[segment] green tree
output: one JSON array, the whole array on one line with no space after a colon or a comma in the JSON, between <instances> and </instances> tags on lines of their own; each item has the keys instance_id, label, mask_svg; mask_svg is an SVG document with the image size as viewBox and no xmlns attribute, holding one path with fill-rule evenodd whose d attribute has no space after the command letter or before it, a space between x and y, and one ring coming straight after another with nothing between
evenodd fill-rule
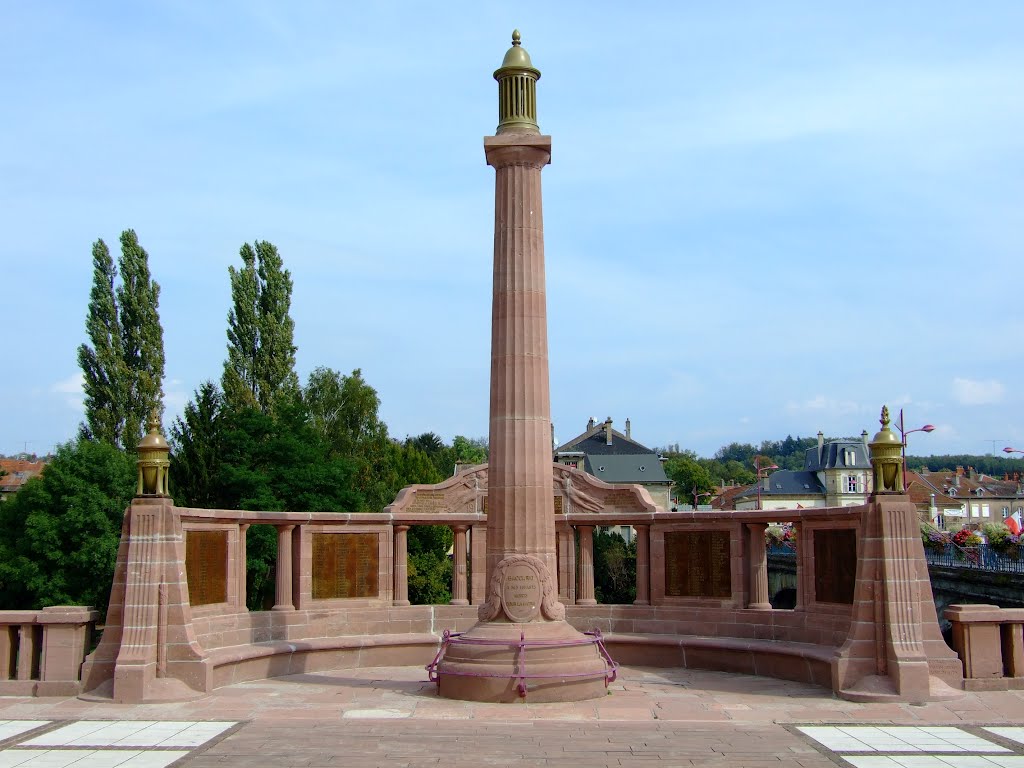
<instances>
[{"instance_id":1,"label":"green tree","mask_svg":"<svg viewBox=\"0 0 1024 768\"><path fill-rule=\"evenodd\" d=\"M82 344L78 349L78 362L83 374L84 403L86 420L79 428L83 438L94 438L115 446L122 446L127 407L125 400L127 378L122 351L122 336L115 291L117 271L107 245L100 239L92 245L93 279L86 321L86 332L91 344Z\"/></svg>"},{"instance_id":2,"label":"green tree","mask_svg":"<svg viewBox=\"0 0 1024 768\"><path fill-rule=\"evenodd\" d=\"M664 467L667 476L674 482L674 493L679 505L688 508L693 504L694 493L698 494L713 493L716 487L716 480L708 470L701 463L692 451L685 451L674 456L666 461Z\"/></svg>"},{"instance_id":3,"label":"green tree","mask_svg":"<svg viewBox=\"0 0 1024 768\"><path fill-rule=\"evenodd\" d=\"M136 469L133 458L105 442L80 439L60 447L42 475L30 479L14 497L0 505L0 608L39 608L50 605L92 605L104 611L109 597L124 513L135 491Z\"/></svg>"},{"instance_id":4,"label":"green tree","mask_svg":"<svg viewBox=\"0 0 1024 768\"><path fill-rule=\"evenodd\" d=\"M163 335L158 313L159 287L151 278L146 251L140 245L133 229L121 233L120 284L117 269L106 245L102 239L93 244L93 279L85 330L90 341L78 348L78 361L83 374L86 418L79 431L83 438L100 440L116 447L133 449L143 434L146 420L153 407L162 412L162 382L164 374Z\"/></svg>"},{"instance_id":5,"label":"green tree","mask_svg":"<svg viewBox=\"0 0 1024 768\"><path fill-rule=\"evenodd\" d=\"M606 531L599 528L594 533L593 542L595 582L595 597L600 604L632 604L636 596L636 548L635 539L627 544L620 534Z\"/></svg>"},{"instance_id":6,"label":"green tree","mask_svg":"<svg viewBox=\"0 0 1024 768\"><path fill-rule=\"evenodd\" d=\"M222 425L221 418L224 412L224 400L222 392L213 381L205 381L194 394L194 399L186 405L183 415L176 418L170 429L170 441L172 452L170 471L171 477L170 487L177 504L207 508L221 507L222 495L218 477L221 465L222 437Z\"/></svg>"},{"instance_id":7,"label":"green tree","mask_svg":"<svg viewBox=\"0 0 1024 768\"><path fill-rule=\"evenodd\" d=\"M452 563L447 554L454 541L454 536L450 526L412 526L408 536L408 585L410 602L414 604L436 604L450 602L451 596Z\"/></svg>"},{"instance_id":8,"label":"green tree","mask_svg":"<svg viewBox=\"0 0 1024 768\"><path fill-rule=\"evenodd\" d=\"M124 448L134 448L143 435L149 414L155 408L162 414L162 385L165 367L163 334L158 312L160 286L151 278L146 251L141 247L134 230L126 230L121 235L121 285L118 292L122 339L122 355L127 375L125 440L130 442Z\"/></svg>"},{"instance_id":9,"label":"green tree","mask_svg":"<svg viewBox=\"0 0 1024 768\"><path fill-rule=\"evenodd\" d=\"M256 241L253 247L245 243L239 251L243 264L241 269L229 268L231 286L232 306L228 316L228 355L222 377L222 386L227 406L232 409L255 408L264 413L270 413L279 398L293 396L300 389L295 371L294 323L290 316L292 281L275 246L265 241Z\"/></svg>"}]
</instances>

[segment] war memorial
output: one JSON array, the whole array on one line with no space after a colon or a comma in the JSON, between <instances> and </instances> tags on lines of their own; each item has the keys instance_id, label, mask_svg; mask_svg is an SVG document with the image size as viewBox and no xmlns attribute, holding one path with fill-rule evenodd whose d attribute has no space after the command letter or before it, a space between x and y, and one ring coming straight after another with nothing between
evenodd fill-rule
<instances>
[{"instance_id":1,"label":"war memorial","mask_svg":"<svg viewBox=\"0 0 1024 768\"><path fill-rule=\"evenodd\" d=\"M956 701L971 691L1024 689L1024 613L981 606L951 607L956 651L947 646L940 633L914 506L904 494L900 438L890 429L887 408L870 446L874 492L864 506L789 510L797 538L797 599L794 609L773 609L769 600L765 532L778 511L666 511L639 486L616 486L552 461L541 174L551 159L552 140L538 129L538 72L516 34L498 71L499 121L495 135L484 138L485 159L495 174L489 464L466 468L438 485L406 487L381 513L304 513L181 508L168 495L169 449L156 418L139 447L138 493L125 515L110 603L101 639L90 653L87 633L99 617L87 608L61 608L5 613L0 653L7 670L0 692L14 696L78 696L85 701L113 706L197 701L231 685L282 677L371 668L415 667L423 671L442 699L517 705L600 700L623 666L738 673L805 684L841 701L909 705ZM416 525L447 525L454 531L452 601L444 605L409 605L406 534ZM592 535L596 527L630 525L637 536L636 600L627 606L596 603ZM255 523L277 528L276 598L271 611L246 609L246 532Z\"/></svg>"}]
</instances>

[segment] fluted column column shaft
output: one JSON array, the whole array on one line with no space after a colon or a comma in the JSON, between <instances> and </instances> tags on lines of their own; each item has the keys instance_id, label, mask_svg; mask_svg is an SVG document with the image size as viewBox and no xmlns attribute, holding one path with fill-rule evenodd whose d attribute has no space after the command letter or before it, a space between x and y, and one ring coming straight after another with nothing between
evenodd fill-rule
<instances>
[{"instance_id":1,"label":"fluted column column shaft","mask_svg":"<svg viewBox=\"0 0 1024 768\"><path fill-rule=\"evenodd\" d=\"M468 605L467 574L467 525L456 525L452 527L454 535L453 552L452 596L451 605Z\"/></svg>"},{"instance_id":2,"label":"fluted column column shaft","mask_svg":"<svg viewBox=\"0 0 1024 768\"><path fill-rule=\"evenodd\" d=\"M408 593L407 534L409 525L393 525L393 604L399 606L409 605Z\"/></svg>"},{"instance_id":3,"label":"fluted column column shaft","mask_svg":"<svg viewBox=\"0 0 1024 768\"><path fill-rule=\"evenodd\" d=\"M593 526L576 526L579 533L579 576L577 588L577 598L576 603L580 605L596 605L594 581L593 552Z\"/></svg>"},{"instance_id":4,"label":"fluted column column shaft","mask_svg":"<svg viewBox=\"0 0 1024 768\"><path fill-rule=\"evenodd\" d=\"M747 527L749 534L749 553L747 566L749 571L749 593L748 608L755 609L771 609L768 592L767 560L765 539L766 523L748 523Z\"/></svg>"},{"instance_id":5,"label":"fluted column column shaft","mask_svg":"<svg viewBox=\"0 0 1024 768\"><path fill-rule=\"evenodd\" d=\"M279 611L289 611L294 610L294 600L292 586L292 533L295 527L294 525L276 525L278 536L277 559L276 563L275 602L272 610Z\"/></svg>"},{"instance_id":6,"label":"fluted column column shaft","mask_svg":"<svg viewBox=\"0 0 1024 768\"><path fill-rule=\"evenodd\" d=\"M496 171L495 196L494 275L492 310L490 449L488 495L487 574L509 554L530 554L542 559L552 577L556 575L547 332L541 181L541 168L550 161L550 138L536 135L512 134L485 138L486 160Z\"/></svg>"},{"instance_id":7,"label":"fluted column column shaft","mask_svg":"<svg viewBox=\"0 0 1024 768\"><path fill-rule=\"evenodd\" d=\"M236 566L238 584L237 595L238 593L237 604L238 610L243 611L247 610L247 531L250 526L248 523L239 523L238 546L238 554Z\"/></svg>"},{"instance_id":8,"label":"fluted column column shaft","mask_svg":"<svg viewBox=\"0 0 1024 768\"><path fill-rule=\"evenodd\" d=\"M650 527L646 525L636 525L635 529L636 533L636 598L633 604L644 605L650 604Z\"/></svg>"}]
</instances>

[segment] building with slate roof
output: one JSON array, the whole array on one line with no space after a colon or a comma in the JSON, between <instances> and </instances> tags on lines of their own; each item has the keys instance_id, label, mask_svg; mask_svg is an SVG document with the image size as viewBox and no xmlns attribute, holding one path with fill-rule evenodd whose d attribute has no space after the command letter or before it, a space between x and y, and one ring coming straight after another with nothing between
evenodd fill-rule
<instances>
[{"instance_id":1,"label":"building with slate roof","mask_svg":"<svg viewBox=\"0 0 1024 768\"><path fill-rule=\"evenodd\" d=\"M588 422L586 431L555 449L554 454L555 462L583 470L605 482L615 484L635 484L643 486L660 509L667 511L670 507L670 490L671 482L665 473L660 455L632 439L630 419L625 419L625 433L614 430L611 417L598 424L592 417Z\"/></svg>"},{"instance_id":2,"label":"building with slate roof","mask_svg":"<svg viewBox=\"0 0 1024 768\"><path fill-rule=\"evenodd\" d=\"M1024 516L1024 486L1019 475L998 478L978 472L971 467L958 466L955 470L907 472L907 490L924 520L941 529L954 531L966 527L977 529L987 523L999 523L1018 511Z\"/></svg>"},{"instance_id":3,"label":"building with slate roof","mask_svg":"<svg viewBox=\"0 0 1024 768\"><path fill-rule=\"evenodd\" d=\"M804 470L779 470L761 479L760 495L756 483L734 496L736 510L757 508L759 495L762 509L795 509L817 507L834 507L858 505L866 502L872 488L872 477L866 431L859 439L839 439L825 443L823 433L818 431L818 445L807 450Z\"/></svg>"}]
</instances>

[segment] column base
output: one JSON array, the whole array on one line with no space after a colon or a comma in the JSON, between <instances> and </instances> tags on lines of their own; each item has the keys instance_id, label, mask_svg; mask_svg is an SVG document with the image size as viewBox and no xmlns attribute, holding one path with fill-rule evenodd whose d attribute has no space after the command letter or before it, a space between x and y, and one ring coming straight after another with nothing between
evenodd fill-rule
<instances>
[{"instance_id":1,"label":"column base","mask_svg":"<svg viewBox=\"0 0 1024 768\"><path fill-rule=\"evenodd\" d=\"M581 701L605 696L608 682L614 680L616 667L604 654L594 638L581 633L564 621L539 621L523 623L499 622L481 622L449 643L436 669L439 694L444 698L495 703Z\"/></svg>"}]
</instances>

